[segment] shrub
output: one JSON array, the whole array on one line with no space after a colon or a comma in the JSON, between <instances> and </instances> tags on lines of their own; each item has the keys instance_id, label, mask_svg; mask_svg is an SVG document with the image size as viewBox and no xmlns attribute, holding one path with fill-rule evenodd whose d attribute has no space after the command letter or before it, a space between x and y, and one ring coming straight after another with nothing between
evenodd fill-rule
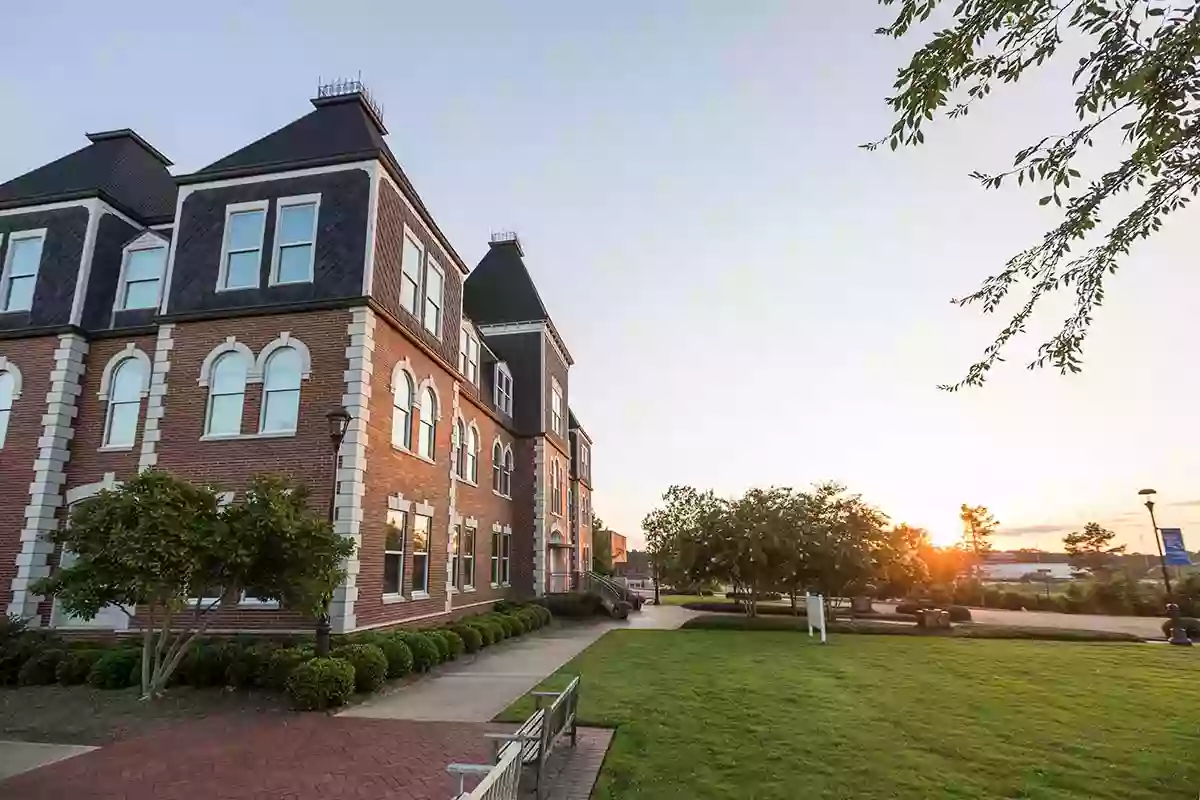
<instances>
[{"instance_id":1,"label":"shrub","mask_svg":"<svg viewBox=\"0 0 1200 800\"><path fill-rule=\"evenodd\" d=\"M141 659L141 650L121 647L108 650L92 665L87 680L89 685L103 689L117 689L126 688L134 684L134 677L140 669Z\"/></svg>"},{"instance_id":2,"label":"shrub","mask_svg":"<svg viewBox=\"0 0 1200 800\"><path fill-rule=\"evenodd\" d=\"M427 629L419 632L427 637L433 644L437 650L438 658L438 663L443 663L450 660L450 644L441 636L439 631L431 629Z\"/></svg>"},{"instance_id":3,"label":"shrub","mask_svg":"<svg viewBox=\"0 0 1200 800\"><path fill-rule=\"evenodd\" d=\"M1008 591L1003 593L1001 600L1001 607L1008 610L1021 610L1025 607L1026 603L1025 595L1014 591Z\"/></svg>"},{"instance_id":4,"label":"shrub","mask_svg":"<svg viewBox=\"0 0 1200 800\"><path fill-rule=\"evenodd\" d=\"M282 691L286 686L287 680L297 667L306 661L312 658L312 652L302 647L288 647L275 650L268 657L266 667L266 676L264 686Z\"/></svg>"},{"instance_id":5,"label":"shrub","mask_svg":"<svg viewBox=\"0 0 1200 800\"><path fill-rule=\"evenodd\" d=\"M334 659L341 659L349 663L354 669L354 686L356 691L369 694L380 688L387 679L389 666L385 655L381 648L373 644L351 644L337 648L330 653Z\"/></svg>"},{"instance_id":6,"label":"shrub","mask_svg":"<svg viewBox=\"0 0 1200 800\"><path fill-rule=\"evenodd\" d=\"M544 600L545 605L554 616L569 618L583 618L590 617L602 612L603 606L600 596L595 593L577 593L558 594L547 596Z\"/></svg>"},{"instance_id":7,"label":"shrub","mask_svg":"<svg viewBox=\"0 0 1200 800\"><path fill-rule=\"evenodd\" d=\"M492 626L477 618L474 618L464 624L480 633L481 639L481 647L486 647L495 643L496 639L493 633Z\"/></svg>"},{"instance_id":8,"label":"shrub","mask_svg":"<svg viewBox=\"0 0 1200 800\"><path fill-rule=\"evenodd\" d=\"M831 635L851 634L917 636L944 638L996 639L1063 641L1138 642L1139 638L1131 634L1118 632L1034 627L987 625L964 626L951 629L923 629L913 625L899 625L876 622L872 620L861 621L829 623L828 630ZM802 618L761 617L751 618L734 615L703 615L688 620L682 625L682 629L760 631L784 631L807 632L807 622Z\"/></svg>"},{"instance_id":9,"label":"shrub","mask_svg":"<svg viewBox=\"0 0 1200 800\"><path fill-rule=\"evenodd\" d=\"M189 651L181 661L174 677L178 683L202 688L225 685L227 671L236 653L236 646L229 642L218 641L193 643Z\"/></svg>"},{"instance_id":10,"label":"shrub","mask_svg":"<svg viewBox=\"0 0 1200 800\"><path fill-rule=\"evenodd\" d=\"M1200 640L1200 620L1194 618L1180 617L1179 623L1188 637L1194 640ZM1170 638L1172 633L1172 620L1167 619L1162 626L1162 630L1165 638Z\"/></svg>"},{"instance_id":11,"label":"shrub","mask_svg":"<svg viewBox=\"0 0 1200 800\"><path fill-rule=\"evenodd\" d=\"M523 621L527 631L533 631L542 627L542 619L533 608L527 607L518 610L516 613Z\"/></svg>"},{"instance_id":12,"label":"shrub","mask_svg":"<svg viewBox=\"0 0 1200 800\"><path fill-rule=\"evenodd\" d=\"M254 644L247 643L234 648L226 670L225 679L226 685L242 688L269 685L269 659L278 646L271 643L261 642Z\"/></svg>"},{"instance_id":13,"label":"shrub","mask_svg":"<svg viewBox=\"0 0 1200 800\"><path fill-rule=\"evenodd\" d=\"M549 608L543 605L537 604L530 606L538 615L541 618L543 626L551 623L553 616Z\"/></svg>"},{"instance_id":14,"label":"shrub","mask_svg":"<svg viewBox=\"0 0 1200 800\"><path fill-rule=\"evenodd\" d=\"M107 652L101 649L75 649L67 652L56 668L56 678L59 683L66 686L83 684L87 681L93 665Z\"/></svg>"},{"instance_id":15,"label":"shrub","mask_svg":"<svg viewBox=\"0 0 1200 800\"><path fill-rule=\"evenodd\" d=\"M425 672L440 663L439 652L435 643L424 633L407 631L396 634L408 645L413 657L413 670L419 672Z\"/></svg>"},{"instance_id":16,"label":"shrub","mask_svg":"<svg viewBox=\"0 0 1200 800\"><path fill-rule=\"evenodd\" d=\"M297 666L286 681L286 690L295 708L299 710L319 710L343 705L353 692L355 685L355 668L347 661L339 658L321 657L307 661Z\"/></svg>"},{"instance_id":17,"label":"shrub","mask_svg":"<svg viewBox=\"0 0 1200 800\"><path fill-rule=\"evenodd\" d=\"M1 633L0 646L0 685L13 685L17 683L21 667L29 659L46 649L65 649L65 645L57 634L43 630L25 630L20 622L14 623L10 618L4 625L5 630Z\"/></svg>"},{"instance_id":18,"label":"shrub","mask_svg":"<svg viewBox=\"0 0 1200 800\"><path fill-rule=\"evenodd\" d=\"M17 682L21 685L46 685L55 683L57 679L56 673L58 665L66 656L66 650L51 648L41 651L26 660L20 669Z\"/></svg>"},{"instance_id":19,"label":"shrub","mask_svg":"<svg viewBox=\"0 0 1200 800\"><path fill-rule=\"evenodd\" d=\"M510 637L515 637L523 635L526 631L525 623L518 615L510 613L498 615L499 622L504 625Z\"/></svg>"},{"instance_id":20,"label":"shrub","mask_svg":"<svg viewBox=\"0 0 1200 800\"><path fill-rule=\"evenodd\" d=\"M964 606L954 605L947 609L949 616L950 622L969 622L972 618L970 609Z\"/></svg>"},{"instance_id":21,"label":"shrub","mask_svg":"<svg viewBox=\"0 0 1200 800\"><path fill-rule=\"evenodd\" d=\"M493 611L501 613L506 613L519 608L523 605L516 601L509 599L502 599L493 603Z\"/></svg>"},{"instance_id":22,"label":"shrub","mask_svg":"<svg viewBox=\"0 0 1200 800\"><path fill-rule=\"evenodd\" d=\"M781 599L780 593L776 592L757 592L757 599L760 601L777 601ZM724 594L729 599L733 599L740 600L750 598L750 593L729 591Z\"/></svg>"},{"instance_id":23,"label":"shrub","mask_svg":"<svg viewBox=\"0 0 1200 800\"><path fill-rule=\"evenodd\" d=\"M440 635L444 638L449 646L450 654L450 659L456 659L465 652L465 642L461 635L451 628L446 628L439 631Z\"/></svg>"},{"instance_id":24,"label":"shrub","mask_svg":"<svg viewBox=\"0 0 1200 800\"><path fill-rule=\"evenodd\" d=\"M483 635L478 627L467 624L459 624L452 627L452 629L463 641L465 653L474 653L480 650L484 646L483 641Z\"/></svg>"},{"instance_id":25,"label":"shrub","mask_svg":"<svg viewBox=\"0 0 1200 800\"><path fill-rule=\"evenodd\" d=\"M895 611L897 614L914 615L920 610L922 610L925 606L916 601L904 601L896 605Z\"/></svg>"},{"instance_id":26,"label":"shrub","mask_svg":"<svg viewBox=\"0 0 1200 800\"><path fill-rule=\"evenodd\" d=\"M393 634L381 637L377 645L384 655L387 661L387 678L392 679L400 678L410 673L413 669L414 659L413 654L403 639Z\"/></svg>"}]
</instances>

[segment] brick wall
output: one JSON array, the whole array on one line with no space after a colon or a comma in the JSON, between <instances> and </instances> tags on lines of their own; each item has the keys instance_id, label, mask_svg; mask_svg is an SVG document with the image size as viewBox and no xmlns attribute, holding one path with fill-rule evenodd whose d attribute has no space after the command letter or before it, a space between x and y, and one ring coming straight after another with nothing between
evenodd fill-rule
<instances>
[{"instance_id":1,"label":"brick wall","mask_svg":"<svg viewBox=\"0 0 1200 800\"><path fill-rule=\"evenodd\" d=\"M39 451L37 442L42 432L42 416L45 412L54 352L58 345L57 335L0 342L0 354L19 369L23 379L20 397L13 403L4 444L0 451L0 595L3 599L0 610L6 609L12 598L11 583L16 574L16 561L21 549L20 535L24 524L25 507L30 503L30 483L33 478L33 466Z\"/></svg>"}]
</instances>

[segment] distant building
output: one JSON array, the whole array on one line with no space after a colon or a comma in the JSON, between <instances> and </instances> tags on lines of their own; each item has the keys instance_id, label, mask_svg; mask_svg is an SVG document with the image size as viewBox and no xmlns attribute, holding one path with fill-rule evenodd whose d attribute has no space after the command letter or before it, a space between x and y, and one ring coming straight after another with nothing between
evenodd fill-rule
<instances>
[{"instance_id":1,"label":"distant building","mask_svg":"<svg viewBox=\"0 0 1200 800\"><path fill-rule=\"evenodd\" d=\"M627 540L626 536L610 531L612 563L614 565L626 563L627 559Z\"/></svg>"}]
</instances>

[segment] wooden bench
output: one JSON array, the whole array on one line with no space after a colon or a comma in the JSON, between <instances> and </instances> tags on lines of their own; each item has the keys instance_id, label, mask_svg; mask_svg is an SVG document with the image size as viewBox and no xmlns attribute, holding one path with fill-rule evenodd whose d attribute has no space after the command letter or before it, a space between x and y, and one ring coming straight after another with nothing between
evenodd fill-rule
<instances>
[{"instance_id":1,"label":"wooden bench","mask_svg":"<svg viewBox=\"0 0 1200 800\"><path fill-rule=\"evenodd\" d=\"M579 696L580 678L576 676L562 692L532 692L536 702L536 711L512 734L484 734L496 744L493 765L449 764L446 770L460 777L460 797L469 799L508 800L517 797L515 793L510 796L493 792L496 787L490 784L489 794L462 794L463 781L467 775L484 775L476 791L491 779L496 772L510 760L519 760L520 766L534 769L535 797L541 799L541 777L546 763L561 737L569 734L572 748L576 745L577 735L576 714ZM547 699L551 699L548 706L543 705ZM520 750L518 757L514 745Z\"/></svg>"}]
</instances>

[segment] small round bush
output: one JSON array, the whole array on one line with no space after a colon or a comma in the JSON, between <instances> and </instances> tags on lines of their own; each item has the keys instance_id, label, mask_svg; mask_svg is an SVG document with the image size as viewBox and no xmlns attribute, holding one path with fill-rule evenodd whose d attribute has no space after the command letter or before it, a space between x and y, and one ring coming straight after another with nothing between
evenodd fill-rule
<instances>
[{"instance_id":1,"label":"small round bush","mask_svg":"<svg viewBox=\"0 0 1200 800\"><path fill-rule=\"evenodd\" d=\"M377 645L383 653L387 661L387 678L392 679L400 678L410 673L413 669L414 660L412 652L403 639L394 635L389 635L381 638Z\"/></svg>"},{"instance_id":2,"label":"small round bush","mask_svg":"<svg viewBox=\"0 0 1200 800\"><path fill-rule=\"evenodd\" d=\"M59 661L56 670L56 677L58 682L63 685L79 685L87 682L91 670L94 664L107 652L101 649L77 649L68 651L63 659Z\"/></svg>"},{"instance_id":3,"label":"small round bush","mask_svg":"<svg viewBox=\"0 0 1200 800\"><path fill-rule=\"evenodd\" d=\"M179 665L175 677L179 683L201 688L226 685L226 677L227 671L237 652L235 645L227 642L208 642L194 643Z\"/></svg>"},{"instance_id":4,"label":"small round bush","mask_svg":"<svg viewBox=\"0 0 1200 800\"><path fill-rule=\"evenodd\" d=\"M444 628L439 631L440 635L444 638L449 646L450 656L451 660L456 659L465 652L465 642L461 635L455 630L451 628Z\"/></svg>"},{"instance_id":5,"label":"small round bush","mask_svg":"<svg viewBox=\"0 0 1200 800\"><path fill-rule=\"evenodd\" d=\"M480 650L483 646L482 635L479 628L465 624L455 625L452 629L463 641L465 653L474 653Z\"/></svg>"},{"instance_id":6,"label":"small round bush","mask_svg":"<svg viewBox=\"0 0 1200 800\"><path fill-rule=\"evenodd\" d=\"M289 647L275 650L268 656L263 686L279 690L285 689L287 680L298 666L312 658L312 653L304 647Z\"/></svg>"},{"instance_id":7,"label":"small round bush","mask_svg":"<svg viewBox=\"0 0 1200 800\"><path fill-rule=\"evenodd\" d=\"M924 607L921 603L914 601L904 601L896 605L895 613L909 615L914 615Z\"/></svg>"},{"instance_id":8,"label":"small round bush","mask_svg":"<svg viewBox=\"0 0 1200 800\"><path fill-rule=\"evenodd\" d=\"M525 627L527 631L534 631L542 627L542 621L540 616L531 608L527 607L519 610L517 613L524 623Z\"/></svg>"},{"instance_id":9,"label":"small round bush","mask_svg":"<svg viewBox=\"0 0 1200 800\"><path fill-rule=\"evenodd\" d=\"M513 616L506 614L495 615L495 619L504 629L506 637L513 637L521 635L524 632L520 622Z\"/></svg>"},{"instance_id":10,"label":"small round bush","mask_svg":"<svg viewBox=\"0 0 1200 800\"><path fill-rule=\"evenodd\" d=\"M141 651L128 648L116 648L107 651L92 665L87 680L89 685L103 689L122 689L133 685L133 677L140 668Z\"/></svg>"},{"instance_id":11,"label":"small round bush","mask_svg":"<svg viewBox=\"0 0 1200 800\"><path fill-rule=\"evenodd\" d=\"M426 672L440 662L439 652L435 643L426 634L408 631L398 634L408 646L413 656L413 670L419 672Z\"/></svg>"},{"instance_id":12,"label":"small round bush","mask_svg":"<svg viewBox=\"0 0 1200 800\"><path fill-rule=\"evenodd\" d=\"M948 607L947 611L951 622L970 622L972 618L970 609L965 606L957 605Z\"/></svg>"},{"instance_id":13,"label":"small round bush","mask_svg":"<svg viewBox=\"0 0 1200 800\"><path fill-rule=\"evenodd\" d=\"M1181 617L1178 622L1188 637L1194 640L1200 640L1200 620L1193 618ZM1165 638L1169 639L1172 634L1172 620L1169 619L1163 622L1162 629Z\"/></svg>"},{"instance_id":14,"label":"small round bush","mask_svg":"<svg viewBox=\"0 0 1200 800\"><path fill-rule=\"evenodd\" d=\"M21 685L47 685L55 683L57 679L56 673L58 665L66 656L66 651L59 649L47 649L27 659L20 669L17 682Z\"/></svg>"},{"instance_id":15,"label":"small round bush","mask_svg":"<svg viewBox=\"0 0 1200 800\"><path fill-rule=\"evenodd\" d=\"M496 643L502 641L507 637L506 629L496 620L489 619L482 622L488 629L491 637L491 642Z\"/></svg>"},{"instance_id":16,"label":"small round bush","mask_svg":"<svg viewBox=\"0 0 1200 800\"><path fill-rule=\"evenodd\" d=\"M520 636L528 632L529 627L524 617L515 612L510 612L505 615L511 622L514 631L514 635Z\"/></svg>"},{"instance_id":17,"label":"small round bush","mask_svg":"<svg viewBox=\"0 0 1200 800\"><path fill-rule=\"evenodd\" d=\"M279 646L269 643L261 642L237 647L232 656L226 670L225 681L226 685L242 688L262 685L268 674L267 666L271 655Z\"/></svg>"},{"instance_id":18,"label":"small round bush","mask_svg":"<svg viewBox=\"0 0 1200 800\"><path fill-rule=\"evenodd\" d=\"M538 615L541 618L543 626L550 624L553 618L553 615L547 607L539 604L536 604L531 607Z\"/></svg>"},{"instance_id":19,"label":"small round bush","mask_svg":"<svg viewBox=\"0 0 1200 800\"><path fill-rule=\"evenodd\" d=\"M384 653L378 646L371 644L355 644L341 646L332 651L331 655L335 658L347 661L354 667L355 690L362 693L371 693L380 688L387 679L388 669L388 662Z\"/></svg>"},{"instance_id":20,"label":"small round bush","mask_svg":"<svg viewBox=\"0 0 1200 800\"><path fill-rule=\"evenodd\" d=\"M480 634L481 644L481 648L489 646L494 642L490 628L481 621L476 620L472 620L464 623L464 627L471 628Z\"/></svg>"},{"instance_id":21,"label":"small round bush","mask_svg":"<svg viewBox=\"0 0 1200 800\"><path fill-rule=\"evenodd\" d=\"M443 663L450 660L450 645L440 634L439 630L429 629L420 632L427 636L432 643L433 643L437 650L439 663Z\"/></svg>"},{"instance_id":22,"label":"small round bush","mask_svg":"<svg viewBox=\"0 0 1200 800\"><path fill-rule=\"evenodd\" d=\"M320 657L305 662L296 667L286 682L286 690L295 708L299 710L320 710L343 705L355 689L355 670L351 663L340 658Z\"/></svg>"}]
</instances>

